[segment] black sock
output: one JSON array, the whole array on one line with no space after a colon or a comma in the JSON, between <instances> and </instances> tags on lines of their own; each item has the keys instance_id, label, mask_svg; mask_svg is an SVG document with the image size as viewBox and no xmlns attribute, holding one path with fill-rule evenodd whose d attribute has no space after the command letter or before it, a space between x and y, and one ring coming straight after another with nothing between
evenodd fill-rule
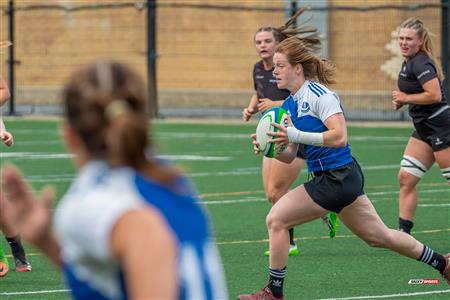
<instances>
[{"instance_id":1,"label":"black sock","mask_svg":"<svg viewBox=\"0 0 450 300\"><path fill-rule=\"evenodd\" d=\"M286 275L286 267L282 268L284 269L273 269L269 268L270 272L269 282L268 286L272 293L276 298L281 298L283 295L283 289L284 279Z\"/></svg>"},{"instance_id":2,"label":"black sock","mask_svg":"<svg viewBox=\"0 0 450 300\"><path fill-rule=\"evenodd\" d=\"M24 248L23 247L21 241L20 236L16 236L14 237L5 237L7 241L11 248L12 253L14 257L19 259L22 261L26 261Z\"/></svg>"},{"instance_id":3,"label":"black sock","mask_svg":"<svg viewBox=\"0 0 450 300\"><path fill-rule=\"evenodd\" d=\"M405 219L399 218L399 230L406 233L411 234L411 231L414 225L415 224L411 221Z\"/></svg>"},{"instance_id":4,"label":"black sock","mask_svg":"<svg viewBox=\"0 0 450 300\"><path fill-rule=\"evenodd\" d=\"M290 241L290 245L295 245L294 236L294 229L292 228L290 229L289 230L289 235Z\"/></svg>"},{"instance_id":5,"label":"black sock","mask_svg":"<svg viewBox=\"0 0 450 300\"><path fill-rule=\"evenodd\" d=\"M425 263L431 266L437 270L441 273L444 271L446 264L445 258L442 255L435 252L430 248L428 246L424 245L424 247L423 251L421 255L417 260Z\"/></svg>"}]
</instances>

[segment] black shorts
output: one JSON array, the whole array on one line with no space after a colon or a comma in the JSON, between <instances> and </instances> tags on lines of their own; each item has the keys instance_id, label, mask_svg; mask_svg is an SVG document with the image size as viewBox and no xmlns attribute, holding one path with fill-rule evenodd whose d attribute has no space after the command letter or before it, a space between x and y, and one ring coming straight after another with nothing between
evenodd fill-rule
<instances>
[{"instance_id":1,"label":"black shorts","mask_svg":"<svg viewBox=\"0 0 450 300\"><path fill-rule=\"evenodd\" d=\"M337 169L317 172L314 172L314 178L304 184L305 189L314 202L328 210L338 213L345 207L352 203L360 196L364 194L364 177L361 168L357 162L353 157L353 162Z\"/></svg>"},{"instance_id":2,"label":"black shorts","mask_svg":"<svg viewBox=\"0 0 450 300\"><path fill-rule=\"evenodd\" d=\"M303 144L298 144L298 150L296 156L296 157L300 158L304 160L306 160L307 156L306 154L305 145Z\"/></svg>"},{"instance_id":3,"label":"black shorts","mask_svg":"<svg viewBox=\"0 0 450 300\"><path fill-rule=\"evenodd\" d=\"M450 109L448 109L435 117L430 119L426 119L420 122L414 124L415 130L412 134L412 137L416 138L426 143L431 146L433 152L439 151L450 147Z\"/></svg>"}]
</instances>

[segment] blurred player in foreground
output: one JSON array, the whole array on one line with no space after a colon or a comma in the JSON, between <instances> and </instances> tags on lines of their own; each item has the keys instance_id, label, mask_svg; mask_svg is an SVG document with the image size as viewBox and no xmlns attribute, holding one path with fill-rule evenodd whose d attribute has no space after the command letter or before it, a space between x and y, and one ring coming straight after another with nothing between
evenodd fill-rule
<instances>
[{"instance_id":1,"label":"blurred player in foreground","mask_svg":"<svg viewBox=\"0 0 450 300\"><path fill-rule=\"evenodd\" d=\"M11 165L2 169L2 179L6 194L13 207L14 219L24 239L37 247L64 271L67 282L75 299L226 299L227 295L223 271L216 245L211 233L207 217L200 206L188 180L168 164L151 156L151 142L148 137L148 118L145 112L146 99L144 86L137 74L121 63L104 61L92 64L74 73L64 90L65 121L62 127L63 139L69 151L74 154L74 163L78 170L76 178L56 209L52 227L51 209L52 195L46 190L40 200L33 193L18 170Z\"/></svg>"}]
</instances>

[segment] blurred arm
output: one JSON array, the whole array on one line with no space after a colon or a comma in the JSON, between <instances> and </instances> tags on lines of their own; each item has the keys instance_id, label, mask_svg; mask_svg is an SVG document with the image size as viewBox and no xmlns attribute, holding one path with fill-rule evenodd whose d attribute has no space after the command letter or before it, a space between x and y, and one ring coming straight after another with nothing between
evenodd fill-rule
<instances>
[{"instance_id":1,"label":"blurred arm","mask_svg":"<svg viewBox=\"0 0 450 300\"><path fill-rule=\"evenodd\" d=\"M5 80L4 80L2 76L0 74L0 106L1 106L7 102L11 95L10 96L10 92Z\"/></svg>"},{"instance_id":2,"label":"blurred arm","mask_svg":"<svg viewBox=\"0 0 450 300\"><path fill-rule=\"evenodd\" d=\"M127 212L120 218L114 226L110 237L111 252L120 262L125 275L125 280L130 299L175 299L177 295L176 254L175 247L175 243L165 221L160 217L158 213L150 209L141 209Z\"/></svg>"}]
</instances>

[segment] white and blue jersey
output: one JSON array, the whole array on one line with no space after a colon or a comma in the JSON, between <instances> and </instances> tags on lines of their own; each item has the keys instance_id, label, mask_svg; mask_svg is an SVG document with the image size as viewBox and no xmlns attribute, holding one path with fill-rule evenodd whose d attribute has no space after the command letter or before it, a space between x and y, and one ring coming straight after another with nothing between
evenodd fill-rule
<instances>
[{"instance_id":1,"label":"white and blue jersey","mask_svg":"<svg viewBox=\"0 0 450 300\"><path fill-rule=\"evenodd\" d=\"M312 81L306 80L300 89L294 95L290 95L284 102L282 106L290 115L294 126L301 131L310 132L321 133L328 130L324 123L327 118L337 113L343 113L339 98L337 94L321 84ZM305 149L307 156L307 164L310 172L324 171L338 168L352 162L351 150L348 144L342 148L319 146L305 145Z\"/></svg>"},{"instance_id":2,"label":"white and blue jersey","mask_svg":"<svg viewBox=\"0 0 450 300\"><path fill-rule=\"evenodd\" d=\"M227 294L223 270L218 251L210 232L209 222L203 210L198 204L189 182L186 178L182 177L178 179L175 187L168 188L146 178L130 168L110 169L102 162L92 162L81 169L69 191L59 204L55 214L55 230L61 245L63 268L67 282L75 299L128 299L120 264L112 257L109 248L110 235L114 225L121 216L131 210L148 205L160 212L176 238L177 244L179 299L227 299ZM148 234L152 234L150 227Z\"/></svg>"}]
</instances>

